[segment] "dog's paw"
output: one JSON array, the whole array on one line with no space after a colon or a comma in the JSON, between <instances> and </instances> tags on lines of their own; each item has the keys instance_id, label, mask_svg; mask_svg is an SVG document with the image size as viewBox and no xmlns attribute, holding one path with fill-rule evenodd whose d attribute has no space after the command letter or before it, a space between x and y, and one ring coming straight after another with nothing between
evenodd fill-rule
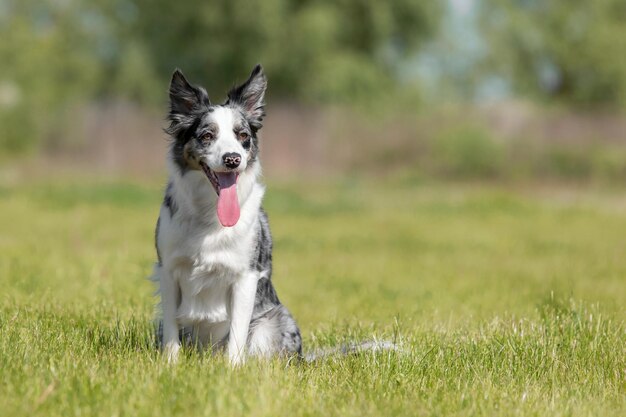
<instances>
[{"instance_id":1,"label":"dog's paw","mask_svg":"<svg viewBox=\"0 0 626 417\"><path fill-rule=\"evenodd\" d=\"M238 349L229 349L228 352L228 357L231 367L237 367L243 365L245 362L245 353L242 351Z\"/></svg>"},{"instance_id":2,"label":"dog's paw","mask_svg":"<svg viewBox=\"0 0 626 417\"><path fill-rule=\"evenodd\" d=\"M180 343L174 342L172 343L168 343L164 348L163 353L168 363L174 364L178 361L180 349L181 349Z\"/></svg>"},{"instance_id":3,"label":"dog's paw","mask_svg":"<svg viewBox=\"0 0 626 417\"><path fill-rule=\"evenodd\" d=\"M229 356L229 363L231 367L236 368L244 365L245 363L245 357L242 355L236 355L234 356Z\"/></svg>"}]
</instances>

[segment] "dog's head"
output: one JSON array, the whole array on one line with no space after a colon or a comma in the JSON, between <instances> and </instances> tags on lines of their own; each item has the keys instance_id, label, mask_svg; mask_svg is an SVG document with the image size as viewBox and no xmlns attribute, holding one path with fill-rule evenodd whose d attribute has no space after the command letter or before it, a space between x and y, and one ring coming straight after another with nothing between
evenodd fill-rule
<instances>
[{"instance_id":1,"label":"dog's head","mask_svg":"<svg viewBox=\"0 0 626 417\"><path fill-rule=\"evenodd\" d=\"M230 90L226 103L219 105L212 105L206 90L201 87L190 84L179 69L174 72L169 88L170 106L168 117L170 125L166 131L173 137L173 159L182 175L191 170L198 170L204 172L218 195L218 216L223 226L233 226L239 218L239 204L237 200L236 186L239 175L250 169L256 161L258 152L258 143L257 132L261 128L264 115L264 98L267 82L261 66L257 65L246 82Z\"/></svg>"}]
</instances>

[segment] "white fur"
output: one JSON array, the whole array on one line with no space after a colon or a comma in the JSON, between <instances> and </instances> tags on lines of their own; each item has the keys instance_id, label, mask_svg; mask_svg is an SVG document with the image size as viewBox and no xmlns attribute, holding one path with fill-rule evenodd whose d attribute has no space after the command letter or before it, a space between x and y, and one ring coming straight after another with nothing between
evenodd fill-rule
<instances>
[{"instance_id":1,"label":"white fur","mask_svg":"<svg viewBox=\"0 0 626 417\"><path fill-rule=\"evenodd\" d=\"M276 350L275 341L276 340L275 335L278 329L275 321L267 320L260 320L255 326L254 331L252 334L250 342L250 354L254 356L263 357L269 357Z\"/></svg>"},{"instance_id":2,"label":"white fur","mask_svg":"<svg viewBox=\"0 0 626 417\"><path fill-rule=\"evenodd\" d=\"M212 113L212 117L219 127L218 137L215 144L211 146L209 154L205 161L212 170L219 172L224 170L222 163L222 156L226 153L233 152L244 156L246 152L240 142L236 137L234 131L234 121L232 109L225 107L215 107ZM243 157L238 169L241 173L247 167L247 159Z\"/></svg>"},{"instance_id":3,"label":"white fur","mask_svg":"<svg viewBox=\"0 0 626 417\"><path fill-rule=\"evenodd\" d=\"M231 363L236 364L242 362L256 291L258 273L250 271L251 258L255 248L259 210L265 189L258 181L260 170L258 163L246 171L243 161L237 185L238 196L241 209L240 219L234 227L226 228L219 223L216 213L217 194L203 172L191 170L182 175L170 156L168 160L174 200L178 207L173 216L167 207L162 207L160 215L160 226L157 238L162 264L156 268L155 274L160 286L163 327L163 345L169 360L176 361L180 347L179 328L192 327L197 329L197 336L203 345L217 343L230 331L227 350ZM234 136L231 109L217 108L215 116L219 121L220 134L215 144L215 155L231 152L245 153ZM217 161L210 155L207 162L212 169Z\"/></svg>"},{"instance_id":4,"label":"white fur","mask_svg":"<svg viewBox=\"0 0 626 417\"><path fill-rule=\"evenodd\" d=\"M254 272L249 272L245 276L234 282L231 289L232 293L229 308L230 324L230 335L227 346L229 359L236 364L243 362L245 355L245 348L247 340L250 322L254 305L258 278L258 274Z\"/></svg>"}]
</instances>

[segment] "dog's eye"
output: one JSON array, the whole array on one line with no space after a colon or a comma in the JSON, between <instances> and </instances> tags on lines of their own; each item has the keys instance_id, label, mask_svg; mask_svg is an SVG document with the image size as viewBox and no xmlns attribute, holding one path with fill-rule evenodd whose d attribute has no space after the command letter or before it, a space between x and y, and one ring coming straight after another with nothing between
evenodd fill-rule
<instances>
[{"instance_id":1,"label":"dog's eye","mask_svg":"<svg viewBox=\"0 0 626 417\"><path fill-rule=\"evenodd\" d=\"M243 141L249 139L249 134L247 132L243 131L240 131L238 135L240 140Z\"/></svg>"},{"instance_id":2,"label":"dog's eye","mask_svg":"<svg viewBox=\"0 0 626 417\"><path fill-rule=\"evenodd\" d=\"M214 134L211 132L207 132L203 134L202 135L201 137L202 141L210 141L214 139Z\"/></svg>"}]
</instances>

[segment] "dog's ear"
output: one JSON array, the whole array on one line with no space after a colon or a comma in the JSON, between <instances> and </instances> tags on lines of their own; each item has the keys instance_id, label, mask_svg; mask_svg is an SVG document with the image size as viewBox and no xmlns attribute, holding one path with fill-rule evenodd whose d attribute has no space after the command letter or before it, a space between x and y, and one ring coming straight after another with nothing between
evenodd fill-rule
<instances>
[{"instance_id":1,"label":"dog's ear","mask_svg":"<svg viewBox=\"0 0 626 417\"><path fill-rule=\"evenodd\" d=\"M191 85L180 70L176 69L173 73L169 88L170 106L170 115L186 115L204 106L210 105L208 94L203 88Z\"/></svg>"},{"instance_id":2,"label":"dog's ear","mask_svg":"<svg viewBox=\"0 0 626 417\"><path fill-rule=\"evenodd\" d=\"M228 99L227 104L233 103L242 107L251 126L256 129L261 128L264 115L265 117L264 104L264 98L267 85L267 79L260 64L256 64L248 80L239 86L231 89L228 95Z\"/></svg>"}]
</instances>

